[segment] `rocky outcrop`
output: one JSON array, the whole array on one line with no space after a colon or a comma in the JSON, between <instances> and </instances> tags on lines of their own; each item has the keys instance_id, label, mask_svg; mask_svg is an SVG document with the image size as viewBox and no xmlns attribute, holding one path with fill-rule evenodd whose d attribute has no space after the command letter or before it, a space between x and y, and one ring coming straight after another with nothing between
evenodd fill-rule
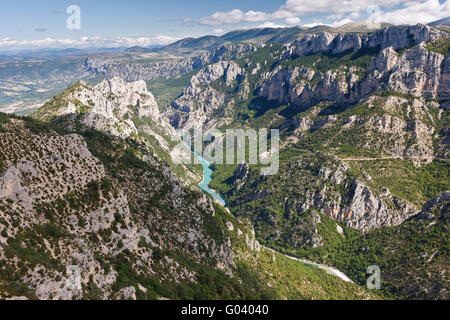
<instances>
[{"instance_id":1,"label":"rocky outcrop","mask_svg":"<svg viewBox=\"0 0 450 320\"><path fill-rule=\"evenodd\" d=\"M294 42L289 45L289 54L292 55L302 56L321 52L325 52L333 54L340 54L346 52L355 52L362 49L371 49L376 48L381 50L391 46L395 50L409 47L424 42L431 41L443 36L447 36L445 32L426 25L420 25L413 26L395 26L378 30L369 34L336 34L327 32L319 34L311 34L305 35L300 39Z\"/></svg>"},{"instance_id":2,"label":"rocky outcrop","mask_svg":"<svg viewBox=\"0 0 450 320\"><path fill-rule=\"evenodd\" d=\"M240 180L244 180L247 176L249 172L249 165L245 162L241 163L237 166L237 167L234 174L234 178Z\"/></svg>"},{"instance_id":3,"label":"rocky outcrop","mask_svg":"<svg viewBox=\"0 0 450 320\"><path fill-rule=\"evenodd\" d=\"M300 68L296 67L292 69L290 68L277 67L267 76L268 80L264 82L258 90L258 95L272 101L276 101L282 104L292 102L290 103L300 104L305 97L311 94L311 88L309 84L313 79L315 75L315 71L307 67Z\"/></svg>"},{"instance_id":4,"label":"rocky outcrop","mask_svg":"<svg viewBox=\"0 0 450 320\"><path fill-rule=\"evenodd\" d=\"M196 57L193 57L176 60L163 61L148 63L120 63L118 64L106 62L102 59L94 57L87 58L84 64L84 71L89 73L101 75L109 79L116 77L120 77L128 81L136 81L140 80L149 81L159 78L163 78L178 77L204 67L208 65L227 60L236 60L244 54L255 51L258 47L251 44L239 43L235 44L227 43Z\"/></svg>"},{"instance_id":5,"label":"rocky outcrop","mask_svg":"<svg viewBox=\"0 0 450 320\"><path fill-rule=\"evenodd\" d=\"M237 189L239 189L242 184L243 184L249 173L249 165L245 162L238 164L234 174L234 184Z\"/></svg>"},{"instance_id":6,"label":"rocky outcrop","mask_svg":"<svg viewBox=\"0 0 450 320\"><path fill-rule=\"evenodd\" d=\"M436 197L427 202L424 206L421 212L416 216L414 218L429 220L433 220L436 218L440 218L445 221L449 220L450 216L450 191L447 191L440 194ZM442 216L436 216L436 213L442 213Z\"/></svg>"},{"instance_id":7,"label":"rocky outcrop","mask_svg":"<svg viewBox=\"0 0 450 320\"><path fill-rule=\"evenodd\" d=\"M267 79L258 90L258 95L272 101L284 104L292 104L298 106L307 107L322 101L332 101L338 104L354 104L374 93L382 90L420 97L446 100L449 94L446 82L448 75L447 59L444 55L426 50L424 42L406 50L401 54L397 53L392 46L386 48L380 51L373 60L369 69L365 70L355 67L342 66L333 70L329 70L322 74L316 73L312 70L302 70L297 67L276 68L268 75ZM364 71L364 78L361 78L361 71Z\"/></svg>"},{"instance_id":8,"label":"rocky outcrop","mask_svg":"<svg viewBox=\"0 0 450 320\"><path fill-rule=\"evenodd\" d=\"M437 90L437 94L438 98L441 102L442 107L447 110L450 110L450 55L446 55L444 60L442 64L442 69L441 78L439 82L439 86Z\"/></svg>"},{"instance_id":9,"label":"rocky outcrop","mask_svg":"<svg viewBox=\"0 0 450 320\"><path fill-rule=\"evenodd\" d=\"M394 61L389 62L389 57L387 61L387 72L391 71L385 89L406 94L411 94L418 97L433 98L438 98L438 90L440 87L440 95L446 95L445 89L440 84L443 75L442 65L445 58L443 54L427 51L423 42L409 50L406 50L398 59L392 69L388 69ZM393 55L392 51L388 54Z\"/></svg>"},{"instance_id":10,"label":"rocky outcrop","mask_svg":"<svg viewBox=\"0 0 450 320\"><path fill-rule=\"evenodd\" d=\"M341 209L337 215L332 217L340 221L345 222L347 226L366 232L378 228L398 225L417 212L416 208L399 198L392 195L388 190L384 190L382 198L377 198L367 186L359 181L354 181L350 187L350 191L346 200L350 204ZM388 207L386 200L382 200L383 197L390 200L393 205L393 209Z\"/></svg>"},{"instance_id":11,"label":"rocky outcrop","mask_svg":"<svg viewBox=\"0 0 450 320\"><path fill-rule=\"evenodd\" d=\"M281 105L290 105L295 108L304 110L321 102L328 102L340 107L358 104L374 94L382 92L391 92L423 98L438 99L444 106L447 98L448 59L442 54L429 51L425 42L448 36L448 34L428 26L418 25L385 28L370 34L341 34L327 33L302 35L301 39L285 46L282 50L268 51L267 57L274 60L271 71L262 71L264 65L267 69L268 60L253 62L248 54L243 60L247 63L243 67L235 66L229 70L232 76L228 76L223 64L233 63L227 61L204 68L196 75L180 97L164 112L165 118L175 127L193 128L193 123L209 123L209 127L223 125L228 114L233 115L233 106L242 102L248 104L253 109L259 109L259 101L246 102L253 92L257 96ZM289 62L295 58L315 54L321 53L327 56L327 60L323 66L320 56L308 58L307 66ZM362 57L369 59L373 56L373 61L352 65L352 61ZM336 59L335 63L330 63L330 68L326 68L329 59ZM339 58L353 54L349 61ZM267 46L256 50L268 50Z\"/></svg>"},{"instance_id":12,"label":"rocky outcrop","mask_svg":"<svg viewBox=\"0 0 450 320\"><path fill-rule=\"evenodd\" d=\"M147 91L145 81L140 81L128 83L120 78L114 78L110 80L106 80L95 86L84 82L79 82L48 102L33 115L36 119L47 121L57 118L74 115L82 115L79 121L87 127L119 137L125 138L137 133L136 127L132 120L133 116L148 118L158 123L160 116L158 106L152 94Z\"/></svg>"},{"instance_id":13,"label":"rocky outcrop","mask_svg":"<svg viewBox=\"0 0 450 320\"><path fill-rule=\"evenodd\" d=\"M122 289L116 294L115 298L118 300L136 300L136 289L134 286L130 286Z\"/></svg>"},{"instance_id":14,"label":"rocky outcrop","mask_svg":"<svg viewBox=\"0 0 450 320\"><path fill-rule=\"evenodd\" d=\"M363 180L354 178L351 173L349 165L337 158L317 153L303 155L282 163L278 175L266 178L262 184L259 177L251 172L247 176L234 191L238 198L229 205L243 215L251 218L263 236L273 240L282 239L294 246L300 247L309 246L315 247L320 246L326 241L317 230L320 223L320 217L316 211L351 228L365 232L390 226L398 225L418 212L415 206L393 194L387 188L378 188L371 186L372 178L366 173ZM258 202L258 207L248 204L252 202Z\"/></svg>"},{"instance_id":15,"label":"rocky outcrop","mask_svg":"<svg viewBox=\"0 0 450 320\"><path fill-rule=\"evenodd\" d=\"M215 267L220 265L220 270L231 276L234 265L232 248L223 230L216 227L215 214L211 200L205 196L184 188L167 166L148 155L144 157L145 161L126 152L130 147L119 139L103 139L101 143L91 141L89 146L80 134L60 135L51 130L34 133L27 129L25 121L12 119L2 129L0 136L0 257L0 297L5 298L11 296L3 293L20 282L28 297L42 299L135 299L137 295L145 296L145 288L129 286L152 277L157 281L195 282L196 272L191 263ZM186 265L173 257L185 256L190 262ZM92 143L96 146L94 151L101 155L102 161L92 155ZM15 274L14 283L10 283L10 277L4 274Z\"/></svg>"},{"instance_id":16,"label":"rocky outcrop","mask_svg":"<svg viewBox=\"0 0 450 320\"><path fill-rule=\"evenodd\" d=\"M392 97L383 98L375 96L367 100L365 107L368 111L376 105L382 104L383 108L387 114L379 115L373 115L369 113L365 116L355 115L349 117L329 116L318 119L311 117L295 117L281 124L280 131L289 131L289 137L282 146L296 143L306 136L322 129L331 128L340 128L344 134L348 132L359 137L353 142L366 150L371 150L380 157L405 158L418 163L430 163L435 157L435 152L433 142L436 133L434 127L427 125L423 121L429 122L430 117L428 106L417 100L412 102L407 99ZM417 120L409 121L389 114L402 114L404 105L408 105L409 113L414 113ZM404 114L404 118L408 119L408 114ZM431 118L435 121L439 120Z\"/></svg>"},{"instance_id":17,"label":"rocky outcrop","mask_svg":"<svg viewBox=\"0 0 450 320\"><path fill-rule=\"evenodd\" d=\"M245 76L245 72L239 65L234 62L228 61L223 61L211 65L203 69L197 74L193 76L189 84L180 97L173 102L169 108L164 111L164 117L174 128L181 128L190 129L208 120L212 113L219 108L223 108L228 101L227 96L224 92L218 91L213 84L216 82L221 83L226 87L232 87Z\"/></svg>"},{"instance_id":18,"label":"rocky outcrop","mask_svg":"<svg viewBox=\"0 0 450 320\"><path fill-rule=\"evenodd\" d=\"M328 70L320 72L306 68L286 67L278 66L267 75L264 82L258 89L258 95L271 101L275 101L281 104L290 104L305 108L322 101L331 101L339 105L352 104L359 102L376 92L383 90L412 95L419 97L438 99L444 104L448 102L449 91L447 83L449 69L448 59L442 54L429 51L424 43L444 37L448 37L448 33L426 26L418 25L414 26L391 27L379 30L371 34L338 34L328 33L305 35L299 40L287 45L284 55L279 60L284 61L298 57L321 53L336 59L343 55L353 53L355 57L371 54L376 54L369 68L365 69L359 67L335 66ZM319 57L313 66L320 62ZM404 50L401 54L395 51Z\"/></svg>"},{"instance_id":19,"label":"rocky outcrop","mask_svg":"<svg viewBox=\"0 0 450 320\"><path fill-rule=\"evenodd\" d=\"M84 67L84 71L92 74L101 75L107 78L122 77L127 81L137 81L141 80L148 81L163 77L176 77L190 72L202 65L200 60L193 58L189 58L180 60L156 62L143 64L135 63L121 63L117 64L111 63L106 63L101 59L94 57L90 57L85 60Z\"/></svg>"}]
</instances>

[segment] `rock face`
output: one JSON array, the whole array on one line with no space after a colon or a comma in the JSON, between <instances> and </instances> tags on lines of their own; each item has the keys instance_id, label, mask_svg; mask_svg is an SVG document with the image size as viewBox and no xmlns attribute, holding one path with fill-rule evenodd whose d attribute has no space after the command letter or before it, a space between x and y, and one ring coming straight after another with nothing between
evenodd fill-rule
<instances>
[{"instance_id":1,"label":"rock face","mask_svg":"<svg viewBox=\"0 0 450 320\"><path fill-rule=\"evenodd\" d=\"M445 221L448 221L450 217L450 191L447 191L440 194L425 204L422 210L416 217L420 219L432 220L436 218L441 218ZM436 212L441 212L442 216L440 217L435 215Z\"/></svg>"},{"instance_id":2,"label":"rock face","mask_svg":"<svg viewBox=\"0 0 450 320\"><path fill-rule=\"evenodd\" d=\"M399 225L409 217L417 213L417 209L412 205L401 199L393 195L387 190L383 190L376 195L366 184L360 181L349 179L346 165L342 165L332 176L332 168L323 168L323 173L322 178L325 183L335 183L344 187L345 193L341 194L337 193L320 191L308 190L306 199L299 208L302 212L312 208L317 208L325 215L335 220L343 222L349 227L365 232L384 227Z\"/></svg>"},{"instance_id":3,"label":"rock face","mask_svg":"<svg viewBox=\"0 0 450 320\"><path fill-rule=\"evenodd\" d=\"M350 187L350 191L347 200L350 205L346 206L340 210L337 216L330 216L334 219L345 222L348 226L366 232L378 228L398 225L417 212L415 207L402 200L397 197L392 196L387 189L383 197L388 199L395 205L393 209L388 208L387 202L376 198L370 189L364 184L358 181L354 181Z\"/></svg>"},{"instance_id":4,"label":"rock face","mask_svg":"<svg viewBox=\"0 0 450 320\"><path fill-rule=\"evenodd\" d=\"M202 194L183 186L165 164L152 157L132 139L122 139L83 131L62 135L53 130L61 131L53 123L43 125L28 118L21 119L1 116L0 124L0 299L65 299L118 299L123 300L192 298L192 292L213 291L209 299L218 298L224 290L226 297L245 297L249 291L254 296L263 289L274 297L289 298L299 297L299 291L307 285L305 298L333 297L334 288L346 284L336 277L329 277L323 282L318 282L319 270L308 268L297 262L286 268L284 263L276 264L267 269L267 252L275 259L286 259L261 246L249 221L235 218L230 212L213 206L211 199ZM345 290L342 298L349 296L349 292L358 298L373 298L362 288L355 285ZM291 293L285 293L285 282L293 276L299 279ZM217 276L220 280L220 287L211 283ZM275 273L283 277L281 281L272 278ZM237 267L237 262L245 268L243 274ZM249 273L256 275L247 281ZM279 289L284 294L276 295Z\"/></svg>"},{"instance_id":5,"label":"rock face","mask_svg":"<svg viewBox=\"0 0 450 320\"><path fill-rule=\"evenodd\" d=\"M300 56L322 52L328 52L334 54L338 54L349 51L355 52L361 49L365 49L376 48L380 50L393 46L394 50L405 48L425 42L431 41L443 36L447 36L445 32L426 25L420 25L413 26L395 26L378 30L370 34L336 34L325 32L326 33L305 35L299 40L292 42L289 46L289 54Z\"/></svg>"},{"instance_id":6,"label":"rock face","mask_svg":"<svg viewBox=\"0 0 450 320\"><path fill-rule=\"evenodd\" d=\"M394 47L389 47L381 51L373 61L371 67L367 76L352 93L352 100L356 100L377 90L381 89L428 98L442 98L448 95L446 81L446 72L443 68L445 56L438 53L428 51L423 42L406 51L400 55L394 51Z\"/></svg>"},{"instance_id":7,"label":"rock face","mask_svg":"<svg viewBox=\"0 0 450 320\"><path fill-rule=\"evenodd\" d=\"M174 101L170 107L164 111L164 117L174 128L181 128L190 129L206 121L216 109L223 108L227 100L227 95L220 92L212 85L218 81L224 81L224 86L232 88L234 83L239 81L245 76L245 72L239 65L234 62L228 61L223 61L211 65L203 69L197 74L193 76L189 84L180 97Z\"/></svg>"},{"instance_id":8,"label":"rock face","mask_svg":"<svg viewBox=\"0 0 450 320\"><path fill-rule=\"evenodd\" d=\"M356 67L341 66L323 73L314 73L314 70L288 67L283 68L278 67L269 74L268 78L260 87L258 95L272 101L284 104L291 104L304 107L310 106L322 101L331 101L341 104L353 104L376 92L383 90L419 97L447 100L449 94L447 81L448 75L447 59L444 55L426 50L424 42L406 50L401 54L397 53L392 45L379 52L372 61L370 67L366 70Z\"/></svg>"},{"instance_id":9,"label":"rock face","mask_svg":"<svg viewBox=\"0 0 450 320\"><path fill-rule=\"evenodd\" d=\"M234 185L239 189L242 184L243 184L245 179L248 177L249 171L249 165L245 162L238 164L234 174Z\"/></svg>"},{"instance_id":10,"label":"rock face","mask_svg":"<svg viewBox=\"0 0 450 320\"><path fill-rule=\"evenodd\" d=\"M79 82L58 96L51 100L35 113L33 116L38 119L48 121L54 118L81 114L81 123L90 128L116 136L124 138L128 137L133 134L137 134L137 130L131 118L136 115L139 118L146 117L158 123L160 117L158 106L152 94L147 91L145 81L140 81L128 83L117 77L110 80L106 80L95 86L89 84L84 82Z\"/></svg>"},{"instance_id":11,"label":"rock face","mask_svg":"<svg viewBox=\"0 0 450 320\"><path fill-rule=\"evenodd\" d=\"M139 286L129 286L136 282L146 286L146 279L153 277L158 281L195 282L197 269L181 263L174 258L183 256L193 263L214 268L218 264L223 272L230 275L234 266L232 248L223 230L210 228L216 223L211 201L205 196L184 188L166 165L146 154L145 161L135 158L127 151L130 147L120 140L102 138L102 142L90 140L88 145L84 138L77 134L60 135L51 130L35 133L26 128L26 123L21 120L11 119L0 130L0 250L0 297L5 298L4 291L18 283L27 288L23 295L40 299L135 299L138 294L142 297L146 293ZM102 156L102 161L92 155L91 149ZM12 273L16 274L14 280L10 277Z\"/></svg>"},{"instance_id":12,"label":"rock face","mask_svg":"<svg viewBox=\"0 0 450 320\"><path fill-rule=\"evenodd\" d=\"M340 34L328 33L304 35L299 39L279 49L267 47L258 49L259 55L252 60L253 55L244 56L238 65L232 61L226 61L203 68L192 80L181 96L164 112L164 116L174 127L190 129L199 123L208 127L224 125L232 108L239 103L246 104L251 111L287 104L286 112L294 114L305 111L301 116L290 117L278 115L283 121L279 127L286 135L283 147L302 143L317 132L318 144L306 146L311 149L332 145L331 152L339 152L344 140L352 140L348 148L355 147L375 155L350 157L349 161L363 158L408 159L416 165L429 164L436 156L434 140L439 138L436 125L441 121L443 99L448 96L448 56L429 50L427 42L448 37L447 33L422 25L384 28L369 34ZM287 206L290 216L316 208L322 213L353 228L366 232L383 227L397 225L418 211L414 206L387 191L377 190L367 181L349 179L345 170L338 171L336 176L319 177L319 182L305 189L309 183L300 186L302 192L293 188L287 197L297 199L286 204L284 199L278 199L276 191L270 192L271 184L264 184L266 189L259 189L260 182L249 177L248 172L241 178L244 167L239 164L234 175L235 200L231 203L246 211L245 203L275 198L280 207ZM274 238L281 237L280 230L282 223L278 220L277 215L266 208L253 217L256 224L261 219L273 228ZM286 168L280 178L287 185L292 184L291 168ZM341 188L341 192L324 190L322 183L328 185L330 180ZM321 133L328 131L332 133L325 142ZM319 245L320 241L311 238L312 243ZM322 162L323 167L326 172L330 168ZM304 169L309 177L310 170ZM276 185L280 181L270 181ZM312 179L318 179L313 173Z\"/></svg>"},{"instance_id":13,"label":"rock face","mask_svg":"<svg viewBox=\"0 0 450 320\"><path fill-rule=\"evenodd\" d=\"M252 44L239 43L235 44L227 43L205 53L197 57L181 59L182 60L165 61L142 64L138 63L125 63L119 64L105 63L103 60L95 58L87 58L84 65L84 71L93 74L99 74L108 78L120 77L128 81L136 81L140 80L149 81L162 77L167 78L180 76L214 63L227 60L235 60L245 53L254 51L258 48Z\"/></svg>"},{"instance_id":14,"label":"rock face","mask_svg":"<svg viewBox=\"0 0 450 320\"><path fill-rule=\"evenodd\" d=\"M328 240L319 232L321 221L319 213L326 217L342 223L348 227L366 232L400 224L413 215L417 214L418 210L415 206L394 195L387 189L380 189L370 186L372 178L365 173L365 181L356 180L350 173L348 164L332 156L316 153L299 156L281 163L279 173L274 176L267 177L262 181L257 172L249 171L244 179L240 180L234 191L236 200L230 204L234 211L254 221L256 230L259 236L272 241L282 240L294 247L309 247L313 248L321 246ZM235 172L235 176L242 171L239 167ZM333 231L338 232L336 226Z\"/></svg>"},{"instance_id":15,"label":"rock face","mask_svg":"<svg viewBox=\"0 0 450 320\"><path fill-rule=\"evenodd\" d=\"M239 164L234 174L234 177L235 179L244 180L247 176L249 172L249 167L247 163L243 162L244 163Z\"/></svg>"},{"instance_id":16,"label":"rock face","mask_svg":"<svg viewBox=\"0 0 450 320\"><path fill-rule=\"evenodd\" d=\"M307 83L313 79L316 74L314 70L304 67L300 68L296 67L294 69L278 67L268 75L269 80L263 83L259 90L258 95L267 98L268 100L275 101L282 104L292 102L298 104L307 96L311 96L312 92L311 86Z\"/></svg>"},{"instance_id":17,"label":"rock face","mask_svg":"<svg viewBox=\"0 0 450 320\"><path fill-rule=\"evenodd\" d=\"M370 34L342 34L328 33L303 35L300 39L285 46L280 50L267 53L265 61L251 61L251 51L241 58L247 65L239 67L235 65L228 71L231 61L225 61L203 68L192 80L181 96L164 112L164 116L173 126L191 128L194 122L205 122L220 126L236 104L246 102L253 95L283 105L291 105L296 108L304 109L322 102L332 103L338 106L356 105L378 92L394 92L398 94L411 95L419 98L439 100L445 109L449 97L448 78L449 69L448 56L428 50L425 43L434 40L448 37L448 33L423 25L385 28ZM294 60L298 57L307 59L297 65ZM323 61L333 60L327 68ZM320 53L326 56L327 60L315 55ZM260 52L270 46L255 49ZM346 61L340 58L351 55ZM367 61L358 61L362 57ZM268 65L270 59L272 65Z\"/></svg>"}]
</instances>

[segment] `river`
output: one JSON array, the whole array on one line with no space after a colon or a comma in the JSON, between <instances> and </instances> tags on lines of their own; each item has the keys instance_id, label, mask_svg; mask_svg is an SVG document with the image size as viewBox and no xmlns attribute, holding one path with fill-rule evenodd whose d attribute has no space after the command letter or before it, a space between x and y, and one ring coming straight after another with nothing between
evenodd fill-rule
<instances>
[{"instance_id":1,"label":"river","mask_svg":"<svg viewBox=\"0 0 450 320\"><path fill-rule=\"evenodd\" d=\"M213 171L211 168L211 163L206 159L196 152L192 153L200 160L203 167L203 179L201 183L199 185L200 189L207 193L212 197L214 201L220 204L224 207L226 206L226 202L224 198L214 190L209 187L209 185L212 179L212 175Z\"/></svg>"},{"instance_id":2,"label":"river","mask_svg":"<svg viewBox=\"0 0 450 320\"><path fill-rule=\"evenodd\" d=\"M211 168L211 163L196 152L190 151L200 160L203 167L203 181L199 185L200 189L207 193L211 195L215 202L220 203L224 207L226 206L226 202L224 198L219 194L208 186L211 181L213 171ZM323 270L328 273L341 279L346 282L354 282L349 278L341 271L331 267L321 264L316 263L306 260L300 259L287 255L286 255L267 247L264 247L265 249L281 254L290 259L306 264L311 265Z\"/></svg>"}]
</instances>

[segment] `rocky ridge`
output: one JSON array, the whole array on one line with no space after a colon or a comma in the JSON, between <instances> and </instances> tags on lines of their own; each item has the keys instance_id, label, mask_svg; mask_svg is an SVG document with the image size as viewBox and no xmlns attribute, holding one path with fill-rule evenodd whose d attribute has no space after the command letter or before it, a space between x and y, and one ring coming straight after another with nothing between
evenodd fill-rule
<instances>
[{"instance_id":1,"label":"rocky ridge","mask_svg":"<svg viewBox=\"0 0 450 320\"><path fill-rule=\"evenodd\" d=\"M82 81L77 83L61 94L48 102L32 116L43 121L49 121L55 118L60 117L74 115L82 115L80 122L85 126L123 138L131 136L133 134L137 134L137 130L131 118L134 114L140 118L144 117L149 118L155 122L159 122L159 110L156 102L152 94L147 91L145 81L140 81L128 83L117 77L110 80L105 80L95 86Z\"/></svg>"},{"instance_id":2,"label":"rocky ridge","mask_svg":"<svg viewBox=\"0 0 450 320\"><path fill-rule=\"evenodd\" d=\"M353 284L348 284L319 270L311 277L311 270L299 263L290 264L288 270L282 256L273 254L261 248L251 228L246 221L237 219L222 209L214 206L209 198L182 185L169 168L132 142L95 132L80 131L67 134L56 133L62 128L45 126L28 119L0 116L0 299L161 299L196 298L217 299L223 296L244 299L263 297L275 299L327 297L342 298L349 297L374 298L371 294ZM326 283L340 288L339 297L328 291L318 280L323 278ZM293 275L298 279L291 282L294 289L287 289L281 284ZM237 263L247 271L242 278ZM267 263L269 259L279 260L280 264ZM217 287L211 283L211 278L220 283ZM257 288L251 289L256 282Z\"/></svg>"},{"instance_id":3,"label":"rocky ridge","mask_svg":"<svg viewBox=\"0 0 450 320\"><path fill-rule=\"evenodd\" d=\"M95 57L87 58L84 65L84 71L92 74L101 75L108 78L120 77L127 81L136 81L140 80L149 81L161 78L177 77L191 72L197 69L200 69L210 64L228 60L236 60L242 55L256 50L258 46L249 44L239 43L234 44L230 43L226 43L215 49L210 50L196 57L190 57L179 60L175 60L147 63L121 63L117 64L105 63Z\"/></svg>"}]
</instances>

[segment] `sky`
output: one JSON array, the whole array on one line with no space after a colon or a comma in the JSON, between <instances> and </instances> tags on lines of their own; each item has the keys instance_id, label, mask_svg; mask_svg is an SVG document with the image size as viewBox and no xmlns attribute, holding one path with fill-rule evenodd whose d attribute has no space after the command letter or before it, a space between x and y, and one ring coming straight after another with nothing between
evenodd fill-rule
<instances>
[{"instance_id":1,"label":"sky","mask_svg":"<svg viewBox=\"0 0 450 320\"><path fill-rule=\"evenodd\" d=\"M257 27L288 27L297 25L312 26L319 24L337 26L354 21L367 20L397 24L406 24L427 23L450 16L450 0L218 0L56 0L1 0L0 5L0 51L8 50L49 48L128 47L136 45L147 46L167 44L188 36L195 37L206 35L220 35L232 30Z\"/></svg>"}]
</instances>

